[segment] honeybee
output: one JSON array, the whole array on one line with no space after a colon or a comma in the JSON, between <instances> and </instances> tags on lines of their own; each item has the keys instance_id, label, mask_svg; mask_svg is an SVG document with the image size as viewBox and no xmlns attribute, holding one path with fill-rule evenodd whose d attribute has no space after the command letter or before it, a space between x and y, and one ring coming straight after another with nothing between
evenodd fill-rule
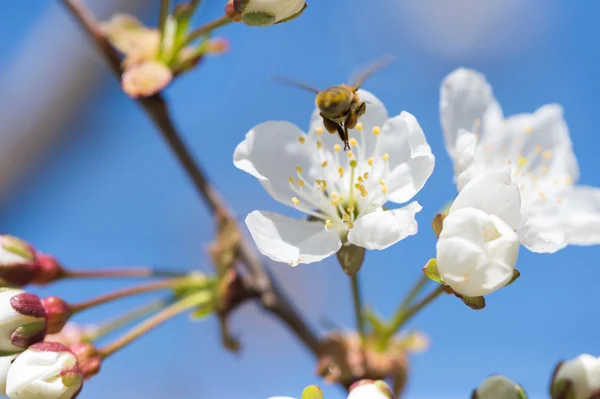
<instances>
[{"instance_id":1,"label":"honeybee","mask_svg":"<svg viewBox=\"0 0 600 399\"><path fill-rule=\"evenodd\" d=\"M298 82L282 77L275 77L275 79L281 83L296 87L315 93L316 95L315 103L320 112L326 130L332 134L337 133L344 144L344 150L350 150L348 130L355 128L361 116L365 114L367 107L367 102L361 100L357 92L364 83L369 78L376 72L389 64L394 59L388 56L381 59L374 63L354 79L355 84L341 84L333 86L321 91L303 83Z\"/></svg>"}]
</instances>

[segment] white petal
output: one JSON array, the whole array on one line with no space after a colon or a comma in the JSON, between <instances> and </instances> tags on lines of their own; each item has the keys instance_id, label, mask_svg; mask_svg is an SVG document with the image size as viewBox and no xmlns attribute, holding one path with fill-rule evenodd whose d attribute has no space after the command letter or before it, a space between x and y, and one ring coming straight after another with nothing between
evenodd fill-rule
<instances>
[{"instance_id":1,"label":"white petal","mask_svg":"<svg viewBox=\"0 0 600 399\"><path fill-rule=\"evenodd\" d=\"M390 394L382 391L376 384L373 383L356 386L349 394L347 399L390 399Z\"/></svg>"},{"instance_id":2,"label":"white petal","mask_svg":"<svg viewBox=\"0 0 600 399\"><path fill-rule=\"evenodd\" d=\"M363 127L363 134L355 129L349 131L349 136L357 139L364 149L365 146L362 141L363 137L366 141L366 150L367 158L374 155L375 149L376 136L371 133L374 127L382 128L388 119L388 113L383 103L373 94L365 90L361 89L357 92L362 101L367 102L366 107L366 113L359 119ZM335 144L339 144L343 146L342 142L337 134L329 134L325 129L322 135L322 139L326 148L332 149ZM323 120L317 108L312 115L309 131L313 135L318 128L323 129ZM344 164L347 160L345 153L341 155L341 162Z\"/></svg>"},{"instance_id":3,"label":"white petal","mask_svg":"<svg viewBox=\"0 0 600 399\"><path fill-rule=\"evenodd\" d=\"M479 169L476 163L475 156L477 141L477 135L463 129L459 129L456 146L456 151L454 160L455 182L459 192L463 189L466 184L478 174Z\"/></svg>"},{"instance_id":4,"label":"white petal","mask_svg":"<svg viewBox=\"0 0 600 399\"><path fill-rule=\"evenodd\" d=\"M570 380L573 384L575 392L575 399L586 399L595 391L600 389L600 359L588 354L583 354L562 364L559 369L555 377L555 381L566 379Z\"/></svg>"},{"instance_id":5,"label":"white petal","mask_svg":"<svg viewBox=\"0 0 600 399\"><path fill-rule=\"evenodd\" d=\"M487 213L498 216L506 223L514 229L518 228L521 218L521 199L519 189L515 182L512 179L508 168L487 171L480 174L469 182L459 194L451 206L450 212L469 207L479 209Z\"/></svg>"},{"instance_id":6,"label":"white petal","mask_svg":"<svg viewBox=\"0 0 600 399\"><path fill-rule=\"evenodd\" d=\"M4 356L0 357L0 395L6 396L6 388L7 376L8 372L13 360L17 357L16 353L15 355Z\"/></svg>"},{"instance_id":7,"label":"white petal","mask_svg":"<svg viewBox=\"0 0 600 399\"><path fill-rule=\"evenodd\" d=\"M435 158L427 141L424 133L415 117L406 111L388 120L382 129L379 146L378 156L388 152L390 173L388 177L388 200L397 203L404 203L410 200L424 185L433 171L435 163Z\"/></svg>"},{"instance_id":8,"label":"white petal","mask_svg":"<svg viewBox=\"0 0 600 399\"><path fill-rule=\"evenodd\" d=\"M564 209L562 214L563 224L567 233L567 239L569 244L578 245L591 245L600 244L600 188L585 186L575 186L569 193L564 204Z\"/></svg>"},{"instance_id":9,"label":"white petal","mask_svg":"<svg viewBox=\"0 0 600 399\"><path fill-rule=\"evenodd\" d=\"M485 132L501 122L503 118L501 109L493 95L493 90L483 75L473 70L463 68L459 68L447 76L442 83L440 95L440 115L446 146L451 157L455 157L455 148L457 136L459 129L465 129L469 131Z\"/></svg>"},{"instance_id":10,"label":"white petal","mask_svg":"<svg viewBox=\"0 0 600 399\"><path fill-rule=\"evenodd\" d=\"M417 222L415 216L422 208L417 202L413 202L402 208L393 210L373 212L358 218L354 224L348 235L348 241L355 245L368 249L377 250L382 250L409 236L416 234L418 229Z\"/></svg>"},{"instance_id":11,"label":"white petal","mask_svg":"<svg viewBox=\"0 0 600 399\"><path fill-rule=\"evenodd\" d=\"M553 253L565 247L568 243L565 238L564 229L560 224L561 220L557 218L558 214L545 213L532 216L528 216L523 218L520 225L517 229L520 241L526 248L533 252L540 253Z\"/></svg>"},{"instance_id":12,"label":"white petal","mask_svg":"<svg viewBox=\"0 0 600 399\"><path fill-rule=\"evenodd\" d=\"M260 252L264 255L275 261L288 263L292 266L317 262L334 254L341 248L341 242L337 233L333 231L326 231L323 222L311 222L304 220L298 220L274 213L262 211L254 211L247 216L246 224Z\"/></svg>"},{"instance_id":13,"label":"white petal","mask_svg":"<svg viewBox=\"0 0 600 399\"><path fill-rule=\"evenodd\" d=\"M289 176L296 178L296 166L309 170L311 165L311 156L297 139L304 134L299 128L289 122L269 121L254 127L237 147L234 153L234 165L257 178L271 196L280 202L289 206L293 206L291 198L297 195L291 188L289 182Z\"/></svg>"},{"instance_id":14,"label":"white petal","mask_svg":"<svg viewBox=\"0 0 600 399\"><path fill-rule=\"evenodd\" d=\"M244 9L244 13L265 12L275 16L275 21L280 21L296 14L304 7L305 1L303 0L250 0Z\"/></svg>"}]
</instances>

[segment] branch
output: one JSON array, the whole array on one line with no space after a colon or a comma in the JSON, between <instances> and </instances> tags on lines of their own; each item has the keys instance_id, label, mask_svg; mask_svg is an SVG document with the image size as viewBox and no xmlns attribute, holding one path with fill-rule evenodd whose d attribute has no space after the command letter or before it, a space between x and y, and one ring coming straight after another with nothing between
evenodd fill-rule
<instances>
[{"instance_id":1,"label":"branch","mask_svg":"<svg viewBox=\"0 0 600 399\"><path fill-rule=\"evenodd\" d=\"M264 309L273 314L286 324L314 355L318 355L319 339L296 309L281 291L272 277L261 263L257 254L246 240L241 239L238 250L238 258L249 270L252 287L259 293L260 302ZM185 143L179 134L173 122L164 99L158 94L153 96L136 100L156 126L192 180L205 204L214 215L220 214L232 221L234 220L224 201L220 197L211 184L201 166L195 161ZM121 78L122 71L121 64L121 57L103 34L97 21L81 1L77 0L61 0L73 16L92 40L117 79Z\"/></svg>"}]
</instances>

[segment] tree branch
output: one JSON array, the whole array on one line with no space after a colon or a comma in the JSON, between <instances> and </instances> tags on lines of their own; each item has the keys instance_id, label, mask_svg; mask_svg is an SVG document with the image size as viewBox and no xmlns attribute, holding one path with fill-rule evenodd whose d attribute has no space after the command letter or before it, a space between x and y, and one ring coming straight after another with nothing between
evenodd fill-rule
<instances>
[{"instance_id":1,"label":"tree branch","mask_svg":"<svg viewBox=\"0 0 600 399\"><path fill-rule=\"evenodd\" d=\"M238 250L238 259L248 268L251 286L259 293L260 302L264 309L273 314L286 324L313 354L317 357L319 341L316 335L296 309L281 291L272 277L260 261L259 257L248 242L242 238ZM226 205L209 181L201 166L195 161L185 143L179 134L172 120L166 103L160 94L145 98L140 98L135 101L143 108L160 132L193 182L205 204L213 214L221 214L230 220L234 220ZM66 7L92 40L117 79L121 78L122 71L121 64L121 57L103 34L97 21L81 1L77 0L61 0Z\"/></svg>"}]
</instances>

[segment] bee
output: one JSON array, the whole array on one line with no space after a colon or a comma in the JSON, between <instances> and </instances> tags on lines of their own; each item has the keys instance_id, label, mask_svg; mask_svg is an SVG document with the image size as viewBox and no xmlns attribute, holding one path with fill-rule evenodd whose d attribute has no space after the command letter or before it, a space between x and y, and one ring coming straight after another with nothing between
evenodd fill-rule
<instances>
[{"instance_id":1,"label":"bee","mask_svg":"<svg viewBox=\"0 0 600 399\"><path fill-rule=\"evenodd\" d=\"M282 77L275 77L275 79L281 83L299 88L315 93L316 95L315 103L323 120L324 126L327 131L332 134L337 133L344 144L344 150L350 150L348 130L355 128L361 116L365 114L367 107L367 102L361 100L357 92L369 77L390 63L394 59L391 57L384 57L373 64L354 79L354 84L341 84L333 86L321 91L303 83L298 82Z\"/></svg>"}]
</instances>

